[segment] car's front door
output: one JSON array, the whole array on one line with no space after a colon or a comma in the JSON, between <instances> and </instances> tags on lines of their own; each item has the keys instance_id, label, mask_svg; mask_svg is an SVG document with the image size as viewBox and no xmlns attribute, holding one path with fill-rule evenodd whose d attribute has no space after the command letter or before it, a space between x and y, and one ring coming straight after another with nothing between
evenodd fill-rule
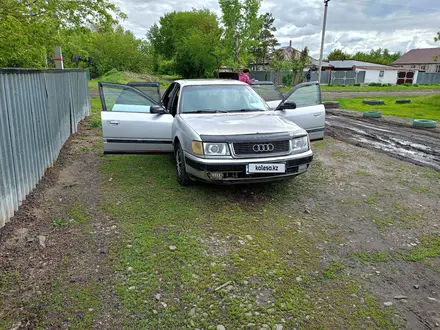
<instances>
[{"instance_id":1,"label":"car's front door","mask_svg":"<svg viewBox=\"0 0 440 330\"><path fill-rule=\"evenodd\" d=\"M160 84L156 82L129 82L128 85L134 87L138 89L158 103L160 103L161 99L160 90Z\"/></svg>"},{"instance_id":2,"label":"car's front door","mask_svg":"<svg viewBox=\"0 0 440 330\"><path fill-rule=\"evenodd\" d=\"M99 82L99 92L103 110L101 114L104 145L104 153L144 153L173 152L171 131L173 120L172 114L152 114L150 111L150 106L157 105L156 101L138 89L127 85L110 83L103 83Z\"/></svg>"},{"instance_id":3,"label":"car's front door","mask_svg":"<svg viewBox=\"0 0 440 330\"><path fill-rule=\"evenodd\" d=\"M297 108L293 109L288 109L280 110L283 115L307 131L311 140L316 140L324 138L325 122L325 110L324 106L321 102L321 90L318 82L306 82L295 86L279 106L278 109L284 105L282 104L295 103Z\"/></svg>"}]
</instances>

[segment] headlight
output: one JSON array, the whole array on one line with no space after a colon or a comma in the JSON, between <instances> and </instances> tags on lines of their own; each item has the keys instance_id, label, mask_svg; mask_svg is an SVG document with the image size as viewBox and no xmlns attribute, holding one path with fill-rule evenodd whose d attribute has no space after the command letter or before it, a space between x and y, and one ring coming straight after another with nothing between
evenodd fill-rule
<instances>
[{"instance_id":1,"label":"headlight","mask_svg":"<svg viewBox=\"0 0 440 330\"><path fill-rule=\"evenodd\" d=\"M309 147L308 136L303 136L305 137L296 138L292 139L291 142L291 150L293 153L297 153L304 152L309 150Z\"/></svg>"},{"instance_id":2,"label":"headlight","mask_svg":"<svg viewBox=\"0 0 440 330\"><path fill-rule=\"evenodd\" d=\"M223 156L230 155L229 148L227 144L228 143L203 143L204 154L207 156Z\"/></svg>"}]
</instances>

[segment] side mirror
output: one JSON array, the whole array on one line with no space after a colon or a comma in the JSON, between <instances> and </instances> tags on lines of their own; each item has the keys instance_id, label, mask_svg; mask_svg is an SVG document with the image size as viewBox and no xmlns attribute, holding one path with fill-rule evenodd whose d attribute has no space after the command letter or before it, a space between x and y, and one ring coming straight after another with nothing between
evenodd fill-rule
<instances>
[{"instance_id":1,"label":"side mirror","mask_svg":"<svg viewBox=\"0 0 440 330\"><path fill-rule=\"evenodd\" d=\"M291 110L296 109L296 103L294 102L286 102L282 104L278 107L278 110L287 110L287 109Z\"/></svg>"},{"instance_id":2,"label":"side mirror","mask_svg":"<svg viewBox=\"0 0 440 330\"><path fill-rule=\"evenodd\" d=\"M167 113L166 109L161 105L156 104L151 106L150 107L150 113L155 114L163 114Z\"/></svg>"}]
</instances>

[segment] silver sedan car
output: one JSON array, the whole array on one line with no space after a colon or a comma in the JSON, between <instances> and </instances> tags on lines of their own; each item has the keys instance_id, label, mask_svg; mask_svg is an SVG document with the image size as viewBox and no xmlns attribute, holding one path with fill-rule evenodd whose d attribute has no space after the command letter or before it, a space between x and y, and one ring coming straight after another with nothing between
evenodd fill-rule
<instances>
[{"instance_id":1,"label":"silver sedan car","mask_svg":"<svg viewBox=\"0 0 440 330\"><path fill-rule=\"evenodd\" d=\"M226 80L178 80L171 84L162 97L158 92L159 85L154 83L132 83L127 85L99 82L100 95L103 108L102 121L105 153L175 153L177 179L182 186L197 180L216 183L231 183L264 182L290 178L305 172L309 169L313 158L307 128L298 126L295 122L304 122L305 114L296 102L310 108L321 106L319 84L304 85L302 92L297 92L295 103L292 97L284 99L273 111L255 90L247 85L238 81ZM312 111L311 117L316 117Z\"/></svg>"}]
</instances>

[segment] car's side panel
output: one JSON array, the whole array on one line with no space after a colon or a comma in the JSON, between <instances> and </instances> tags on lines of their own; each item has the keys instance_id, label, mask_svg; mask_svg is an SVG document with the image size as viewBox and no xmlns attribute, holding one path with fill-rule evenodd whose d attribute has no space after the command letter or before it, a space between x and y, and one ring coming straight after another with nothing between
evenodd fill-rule
<instances>
[{"instance_id":1,"label":"car's side panel","mask_svg":"<svg viewBox=\"0 0 440 330\"><path fill-rule=\"evenodd\" d=\"M102 126L105 153L145 153L168 152L173 151L171 130L173 118L170 114L153 114L149 112L150 106L156 102L135 88L126 85L107 83L99 83L100 96L104 111L101 112Z\"/></svg>"},{"instance_id":2,"label":"car's side panel","mask_svg":"<svg viewBox=\"0 0 440 330\"><path fill-rule=\"evenodd\" d=\"M321 104L321 93L319 83L315 82L307 82L298 85L291 91L281 104L292 102L296 103L296 109L292 109L280 110L282 115L284 116L306 130L309 134L311 140L316 140L324 138L325 124L325 109L323 104Z\"/></svg>"}]
</instances>

